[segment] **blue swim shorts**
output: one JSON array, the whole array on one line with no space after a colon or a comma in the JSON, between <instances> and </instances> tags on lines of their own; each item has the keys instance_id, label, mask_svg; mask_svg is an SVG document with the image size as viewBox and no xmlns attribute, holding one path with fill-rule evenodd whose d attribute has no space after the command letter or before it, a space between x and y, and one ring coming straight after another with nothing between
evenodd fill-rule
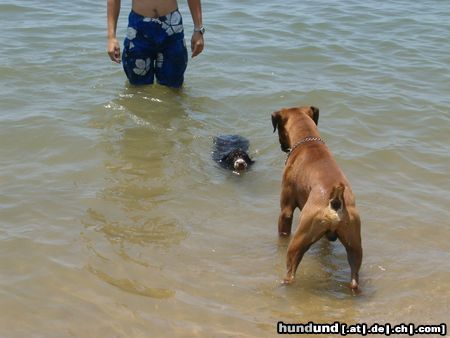
<instances>
[{"instance_id":1,"label":"blue swim shorts","mask_svg":"<svg viewBox=\"0 0 450 338\"><path fill-rule=\"evenodd\" d=\"M184 73L187 67L188 57L184 36L183 26L181 13L177 10L169 14L158 18L144 17L132 11L129 15L129 23L126 36L124 43L124 48L122 59L124 70L131 84L141 85L144 84L153 84L155 75L159 84L171 87L178 88L182 86L184 78Z\"/></svg>"}]
</instances>

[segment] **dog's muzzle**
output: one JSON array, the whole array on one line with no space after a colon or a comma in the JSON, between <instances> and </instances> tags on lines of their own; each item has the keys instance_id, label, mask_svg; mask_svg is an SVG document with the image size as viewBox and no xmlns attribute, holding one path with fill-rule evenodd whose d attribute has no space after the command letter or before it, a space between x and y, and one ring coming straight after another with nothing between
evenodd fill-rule
<instances>
[{"instance_id":1,"label":"dog's muzzle","mask_svg":"<svg viewBox=\"0 0 450 338\"><path fill-rule=\"evenodd\" d=\"M234 169L238 171L243 170L245 170L247 168L247 164L246 161L240 158L234 162Z\"/></svg>"}]
</instances>

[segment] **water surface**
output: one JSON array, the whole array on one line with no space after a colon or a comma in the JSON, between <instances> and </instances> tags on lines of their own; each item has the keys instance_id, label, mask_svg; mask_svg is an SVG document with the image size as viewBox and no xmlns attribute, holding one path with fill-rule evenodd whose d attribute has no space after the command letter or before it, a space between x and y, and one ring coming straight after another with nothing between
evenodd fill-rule
<instances>
[{"instance_id":1,"label":"water surface","mask_svg":"<svg viewBox=\"0 0 450 338\"><path fill-rule=\"evenodd\" d=\"M449 202L449 125L450 3L443 1L390 1L296 1L247 3L240 1L203 1L206 47L203 54L189 63L184 89L178 92L158 86L130 87L120 66L111 63L106 54L105 3L25 0L12 3L0 0L0 17L4 28L0 38L0 190L0 308L0 337L146 337L153 336L274 337L277 322L413 323L418 324L448 323L450 287ZM348 289L349 271L344 248L338 243L318 242L306 255L297 274L297 282L288 288L279 285L285 271L286 241L277 239L277 225L280 184L285 157L272 130L270 115L273 110L294 105L314 105L320 108L319 130L352 184L362 219L364 258L361 274L362 295L354 297ZM216 166L211 159L212 139L216 135L235 133L248 137L255 164L246 175L237 176ZM123 40L129 3L124 1L118 31ZM186 1L180 3L189 38L192 26Z\"/></svg>"}]
</instances>

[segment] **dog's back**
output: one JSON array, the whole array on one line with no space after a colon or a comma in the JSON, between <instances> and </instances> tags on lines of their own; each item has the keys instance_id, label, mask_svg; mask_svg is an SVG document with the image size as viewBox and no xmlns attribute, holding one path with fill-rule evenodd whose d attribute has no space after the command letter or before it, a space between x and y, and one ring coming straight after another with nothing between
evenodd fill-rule
<instances>
[{"instance_id":1,"label":"dog's back","mask_svg":"<svg viewBox=\"0 0 450 338\"><path fill-rule=\"evenodd\" d=\"M245 137L238 135L221 135L214 137L213 141L214 147L212 155L214 160L218 161L228 154L234 150L239 149L243 151L247 152L249 148L249 141Z\"/></svg>"},{"instance_id":2,"label":"dog's back","mask_svg":"<svg viewBox=\"0 0 450 338\"><path fill-rule=\"evenodd\" d=\"M327 148L322 146L322 150L310 151L314 154L305 154L309 151L307 150L297 158L296 164L300 164L307 157L309 164L293 166L285 168L285 175L290 178L285 181L293 184L292 189L286 189L281 193L287 193L290 191L296 191L303 198L297 202L301 211L309 199L315 205L316 211L313 222L329 229L324 235L330 240L334 242L337 238L337 231L339 227L344 227L349 222L350 218L358 217L357 212L355 205L355 198L350 184L346 177ZM309 170L305 170L305 166L309 166ZM295 176L295 182L291 179Z\"/></svg>"}]
</instances>

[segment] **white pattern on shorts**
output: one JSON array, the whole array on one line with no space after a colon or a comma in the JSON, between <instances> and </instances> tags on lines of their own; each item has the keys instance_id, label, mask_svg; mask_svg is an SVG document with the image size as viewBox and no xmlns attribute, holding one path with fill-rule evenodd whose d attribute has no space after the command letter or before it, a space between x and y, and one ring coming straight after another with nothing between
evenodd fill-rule
<instances>
[{"instance_id":1,"label":"white pattern on shorts","mask_svg":"<svg viewBox=\"0 0 450 338\"><path fill-rule=\"evenodd\" d=\"M167 18L165 22L162 22L162 27L166 32L168 36L170 36L176 33L179 33L183 31L182 19L181 14L177 11L174 12L169 14L165 17Z\"/></svg>"},{"instance_id":2,"label":"white pattern on shorts","mask_svg":"<svg viewBox=\"0 0 450 338\"><path fill-rule=\"evenodd\" d=\"M150 58L146 58L148 59L137 59L135 62L136 67L134 68L133 69L134 73L138 75L143 76L147 74L150 69L151 62Z\"/></svg>"}]
</instances>

